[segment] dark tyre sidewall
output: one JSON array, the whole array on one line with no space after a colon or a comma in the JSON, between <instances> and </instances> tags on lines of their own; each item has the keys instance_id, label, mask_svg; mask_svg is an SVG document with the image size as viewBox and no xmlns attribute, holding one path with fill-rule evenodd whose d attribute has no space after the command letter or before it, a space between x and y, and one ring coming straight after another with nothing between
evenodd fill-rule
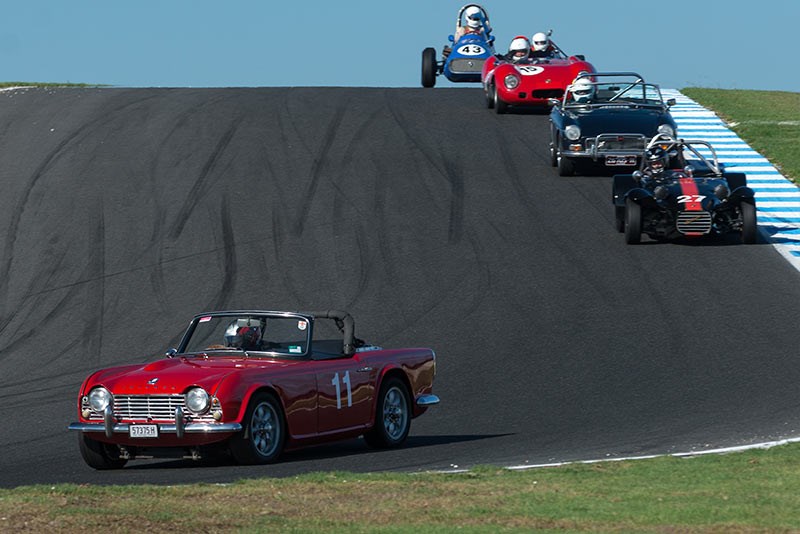
<instances>
[{"instance_id":1,"label":"dark tyre sidewall","mask_svg":"<svg viewBox=\"0 0 800 534\"><path fill-rule=\"evenodd\" d=\"M570 159L565 157L561 154L560 149L558 149L557 156L557 163L558 171L560 176L572 176L574 173L574 163Z\"/></svg>"},{"instance_id":2,"label":"dark tyre sidewall","mask_svg":"<svg viewBox=\"0 0 800 534\"><path fill-rule=\"evenodd\" d=\"M286 426L281 407L275 396L268 393L257 393L251 399L244 419L242 431L231 439L230 450L235 461L240 464L264 464L274 462L282 452L286 437Z\"/></svg>"},{"instance_id":3,"label":"dark tyre sidewall","mask_svg":"<svg viewBox=\"0 0 800 534\"><path fill-rule=\"evenodd\" d=\"M757 227L756 210L754 205L748 202L742 202L740 205L740 209L742 220L742 242L745 244L753 244L757 242L757 236L758 232Z\"/></svg>"},{"instance_id":4,"label":"dark tyre sidewall","mask_svg":"<svg viewBox=\"0 0 800 534\"><path fill-rule=\"evenodd\" d=\"M508 108L508 104L505 103L500 97L497 90L496 84L492 84L492 90L494 102L494 108L497 114L505 114Z\"/></svg>"},{"instance_id":5,"label":"dark tyre sidewall","mask_svg":"<svg viewBox=\"0 0 800 534\"><path fill-rule=\"evenodd\" d=\"M636 203L629 199L626 199L625 213L624 218L624 230L626 243L631 244L639 243L641 239L641 207Z\"/></svg>"},{"instance_id":6,"label":"dark tyre sidewall","mask_svg":"<svg viewBox=\"0 0 800 534\"><path fill-rule=\"evenodd\" d=\"M373 428L365 436L367 443L373 447L384 448L391 448L400 446L406 439L409 434L412 416L410 395L406 386L399 378L389 378L381 386L380 392L376 406L375 421ZM401 413L396 413L393 408L399 408Z\"/></svg>"},{"instance_id":7,"label":"dark tyre sidewall","mask_svg":"<svg viewBox=\"0 0 800 534\"><path fill-rule=\"evenodd\" d=\"M80 452L86 464L91 467L98 470L121 469L128 461L119 457L119 447L89 438L86 434L81 432L78 437Z\"/></svg>"},{"instance_id":8,"label":"dark tyre sidewall","mask_svg":"<svg viewBox=\"0 0 800 534\"><path fill-rule=\"evenodd\" d=\"M432 48L427 48L423 50L422 57L422 87L431 88L435 86L436 72L436 65L435 50Z\"/></svg>"}]
</instances>

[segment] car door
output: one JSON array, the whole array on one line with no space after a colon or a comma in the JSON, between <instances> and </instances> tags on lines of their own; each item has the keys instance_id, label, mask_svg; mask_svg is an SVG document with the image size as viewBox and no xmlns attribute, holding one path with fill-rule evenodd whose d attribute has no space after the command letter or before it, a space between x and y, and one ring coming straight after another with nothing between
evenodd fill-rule
<instances>
[{"instance_id":1,"label":"car door","mask_svg":"<svg viewBox=\"0 0 800 534\"><path fill-rule=\"evenodd\" d=\"M316 374L318 393L318 429L320 434L339 432L366 426L370 420L373 402L377 370L363 363L359 354L351 356L319 361Z\"/></svg>"}]
</instances>

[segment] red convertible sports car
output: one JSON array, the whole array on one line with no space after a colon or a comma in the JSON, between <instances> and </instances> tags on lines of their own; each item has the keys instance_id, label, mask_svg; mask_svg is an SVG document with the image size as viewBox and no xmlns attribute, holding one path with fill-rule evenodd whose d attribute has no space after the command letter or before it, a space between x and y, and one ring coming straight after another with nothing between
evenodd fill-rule
<instances>
[{"instance_id":1,"label":"red convertible sports car","mask_svg":"<svg viewBox=\"0 0 800 534\"><path fill-rule=\"evenodd\" d=\"M507 56L492 56L484 62L481 78L486 98L487 107L494 110L499 114L506 113L510 106L517 108L535 108L546 109L551 105L550 98L561 99L567 86L581 73L597 71L593 65L585 60L583 55L568 56L550 40L550 49L545 57L528 57L514 62Z\"/></svg>"},{"instance_id":2,"label":"red convertible sports car","mask_svg":"<svg viewBox=\"0 0 800 534\"><path fill-rule=\"evenodd\" d=\"M411 421L440 400L431 392L435 371L435 353L429 348L381 349L354 337L354 321L349 314L339 311L308 313L265 311L226 311L200 314L193 318L178 348L169 350L165 358L151 363L108 368L93 373L82 384L77 401L78 421L68 426L79 433L79 447L86 464L96 469L118 469L137 457L184 457L199 459L204 453L225 448L237 463L254 464L274 462L283 451L326 441L363 436L370 446L384 448L402 445L409 432Z\"/></svg>"}]
</instances>

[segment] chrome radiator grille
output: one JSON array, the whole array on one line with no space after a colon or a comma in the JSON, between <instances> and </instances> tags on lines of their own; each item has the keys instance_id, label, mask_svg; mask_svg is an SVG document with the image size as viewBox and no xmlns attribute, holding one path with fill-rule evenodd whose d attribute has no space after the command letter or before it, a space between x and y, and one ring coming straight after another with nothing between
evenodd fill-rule
<instances>
[{"instance_id":1,"label":"chrome radiator grille","mask_svg":"<svg viewBox=\"0 0 800 534\"><path fill-rule=\"evenodd\" d=\"M710 232L712 225L712 218L711 213L704 211L686 211L680 213L677 218L676 225L678 231L684 234L706 234Z\"/></svg>"},{"instance_id":2,"label":"chrome radiator grille","mask_svg":"<svg viewBox=\"0 0 800 534\"><path fill-rule=\"evenodd\" d=\"M485 59L467 59L459 58L451 60L449 67L451 72L458 73L481 73Z\"/></svg>"},{"instance_id":3,"label":"chrome radiator grille","mask_svg":"<svg viewBox=\"0 0 800 534\"><path fill-rule=\"evenodd\" d=\"M116 417L123 420L162 421L174 421L176 408L180 407L185 415L191 417L194 422L215 422L210 413L199 416L193 414L186 408L184 396L179 394L173 395L114 395L113 412ZM90 420L103 420L102 414L92 413Z\"/></svg>"},{"instance_id":4,"label":"chrome radiator grille","mask_svg":"<svg viewBox=\"0 0 800 534\"><path fill-rule=\"evenodd\" d=\"M619 135L612 138L603 138L597 145L597 152L621 150L634 150L641 153L645 148L645 139L641 136L631 136ZM596 138L589 138L587 141L587 148L591 148L596 142Z\"/></svg>"}]
</instances>

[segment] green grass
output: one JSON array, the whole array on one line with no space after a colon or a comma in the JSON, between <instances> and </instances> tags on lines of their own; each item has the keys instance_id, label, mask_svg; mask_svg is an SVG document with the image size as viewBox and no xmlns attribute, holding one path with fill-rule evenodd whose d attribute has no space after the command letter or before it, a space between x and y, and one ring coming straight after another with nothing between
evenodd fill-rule
<instances>
[{"instance_id":1,"label":"green grass","mask_svg":"<svg viewBox=\"0 0 800 534\"><path fill-rule=\"evenodd\" d=\"M0 531L46 531L73 532L100 529L111 532L267 531L296 532L481 532L546 530L648 532L703 532L800 531L800 443L770 449L692 458L667 457L645 460L581 464L521 471L484 467L462 474L383 474L319 473L288 479L258 479L226 485L144 486L39 486L0 490Z\"/></svg>"},{"instance_id":2,"label":"green grass","mask_svg":"<svg viewBox=\"0 0 800 534\"><path fill-rule=\"evenodd\" d=\"M734 90L687 88L680 91L686 95L706 107L714 111L729 124L738 135L760 153L766 157L788 178L797 181L800 177L800 151L798 147L800 140L800 93L745 90Z\"/></svg>"}]
</instances>

